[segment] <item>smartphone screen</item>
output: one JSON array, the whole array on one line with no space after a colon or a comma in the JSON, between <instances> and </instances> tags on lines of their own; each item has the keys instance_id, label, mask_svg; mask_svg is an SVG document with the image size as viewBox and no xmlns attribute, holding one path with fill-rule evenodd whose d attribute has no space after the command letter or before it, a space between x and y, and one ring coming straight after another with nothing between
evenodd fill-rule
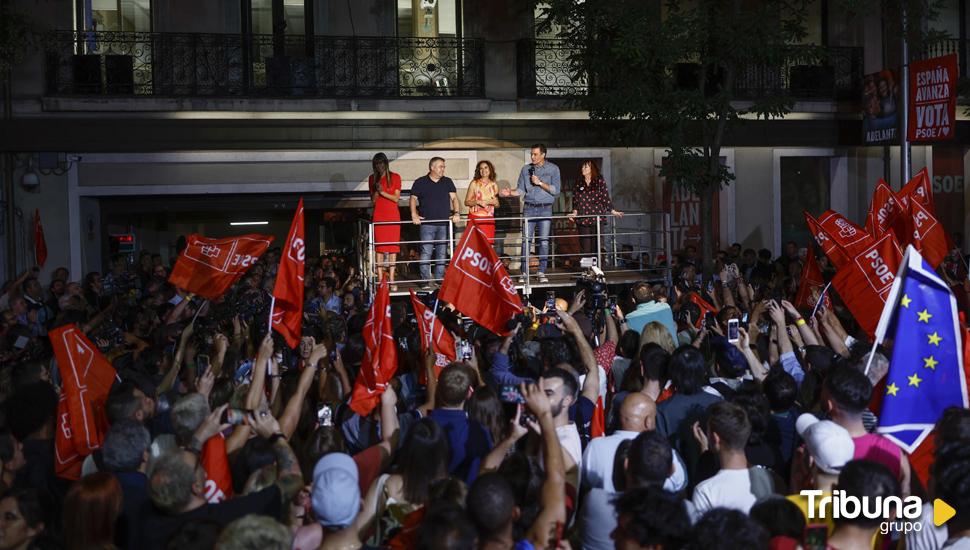
<instances>
[{"instance_id":1,"label":"smartphone screen","mask_svg":"<svg viewBox=\"0 0 970 550\"><path fill-rule=\"evenodd\" d=\"M197 376L200 377L204 375L208 370L210 366L210 359L208 355L204 354L197 354L196 359Z\"/></svg>"},{"instance_id":2,"label":"smartphone screen","mask_svg":"<svg viewBox=\"0 0 970 550\"><path fill-rule=\"evenodd\" d=\"M739 323L738 319L729 319L727 325L727 337L729 342L734 343L739 340Z\"/></svg>"},{"instance_id":3,"label":"smartphone screen","mask_svg":"<svg viewBox=\"0 0 970 550\"><path fill-rule=\"evenodd\" d=\"M556 307L556 296L554 291L548 291L546 300L545 305L546 312L551 313L555 311Z\"/></svg>"},{"instance_id":4,"label":"smartphone screen","mask_svg":"<svg viewBox=\"0 0 970 550\"><path fill-rule=\"evenodd\" d=\"M805 550L825 550L827 547L827 526L824 524L810 524L805 527L804 543L803 546Z\"/></svg>"}]
</instances>

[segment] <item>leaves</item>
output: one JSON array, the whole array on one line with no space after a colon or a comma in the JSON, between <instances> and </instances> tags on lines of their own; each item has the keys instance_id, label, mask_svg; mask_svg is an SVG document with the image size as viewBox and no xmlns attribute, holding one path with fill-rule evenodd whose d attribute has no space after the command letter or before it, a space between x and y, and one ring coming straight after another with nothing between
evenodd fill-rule
<instances>
[{"instance_id":1,"label":"leaves","mask_svg":"<svg viewBox=\"0 0 970 550\"><path fill-rule=\"evenodd\" d=\"M22 62L27 52L39 42L39 34L34 27L31 18L24 12L14 9L6 2L0 2L0 81L6 78L12 68Z\"/></svg>"}]
</instances>

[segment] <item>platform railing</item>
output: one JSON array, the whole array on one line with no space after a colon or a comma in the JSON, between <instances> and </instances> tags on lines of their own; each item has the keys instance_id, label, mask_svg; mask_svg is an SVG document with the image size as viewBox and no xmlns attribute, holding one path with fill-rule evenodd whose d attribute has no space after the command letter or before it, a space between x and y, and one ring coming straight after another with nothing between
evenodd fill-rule
<instances>
[{"instance_id":1,"label":"platform railing","mask_svg":"<svg viewBox=\"0 0 970 550\"><path fill-rule=\"evenodd\" d=\"M672 256L669 214L664 212L643 212L614 216L610 214L583 216L558 215L535 217L495 217L496 231L493 247L524 295L531 295L533 288L573 285L577 278L587 270L580 265L583 258L592 258L608 279L647 280L671 286L669 260ZM437 287L442 279L435 277L435 267L440 264L446 268L454 252L455 244L465 229L469 218L462 216L457 224L450 219L422 220L422 225L437 224L447 227L447 238L427 240L408 238L403 234L414 232L417 228L410 219L386 222L372 222L361 219L360 236L366 236L361 255L361 272L365 274L367 288L372 294L379 280L379 271L394 267L396 274L392 294L406 294L406 289L429 290ZM536 235L527 240L529 221L546 221L550 224L545 279L540 278L538 270L540 238ZM578 229L574 222L593 218L595 250L589 253L580 250ZM399 241L374 242L378 227L400 225L402 235ZM394 261L389 261L375 249L379 245L396 245L400 248ZM434 258L435 245L446 244L446 258ZM422 260L420 250L426 246L432 246L432 256L426 261ZM421 264L428 264L430 277L420 275ZM562 234L563 228L568 228L570 233Z\"/></svg>"}]
</instances>

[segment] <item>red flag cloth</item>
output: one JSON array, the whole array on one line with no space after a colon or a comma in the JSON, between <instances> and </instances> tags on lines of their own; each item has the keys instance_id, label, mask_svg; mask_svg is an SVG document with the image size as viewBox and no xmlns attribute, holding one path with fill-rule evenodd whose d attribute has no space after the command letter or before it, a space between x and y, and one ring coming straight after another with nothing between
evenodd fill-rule
<instances>
[{"instance_id":1,"label":"red flag cloth","mask_svg":"<svg viewBox=\"0 0 970 550\"><path fill-rule=\"evenodd\" d=\"M715 314L719 311L712 305L699 296L696 292L692 292L689 296L688 299L700 308L700 313L698 317L694 322L695 328L700 328L708 312Z\"/></svg>"},{"instance_id":2,"label":"red flag cloth","mask_svg":"<svg viewBox=\"0 0 970 550\"><path fill-rule=\"evenodd\" d=\"M887 232L877 241L854 258L853 262L838 271L832 281L833 286L861 327L872 337L874 333L899 266L902 260L902 254L892 232Z\"/></svg>"},{"instance_id":3,"label":"red flag cloth","mask_svg":"<svg viewBox=\"0 0 970 550\"><path fill-rule=\"evenodd\" d=\"M895 222L905 211L895 194L886 182L880 178L876 185L866 220L866 231L875 239L880 238L885 232L893 227ZM896 237L899 241L902 236L897 233Z\"/></svg>"},{"instance_id":4,"label":"red flag cloth","mask_svg":"<svg viewBox=\"0 0 970 550\"><path fill-rule=\"evenodd\" d=\"M457 359L454 336L448 331L440 321L432 322L435 318L434 312L423 303L412 290L410 293L412 306L417 320L421 342L422 355L427 355L428 345L430 341L436 354L435 375L440 374L441 369ZM426 370L422 369L419 378L419 383L426 384L427 380ZM433 324L434 338L430 336Z\"/></svg>"},{"instance_id":5,"label":"red flag cloth","mask_svg":"<svg viewBox=\"0 0 970 550\"><path fill-rule=\"evenodd\" d=\"M908 201L911 199L915 200L935 213L934 199L932 192L932 188L928 174L927 168L923 167L896 195L904 207L908 206Z\"/></svg>"},{"instance_id":6,"label":"red flag cloth","mask_svg":"<svg viewBox=\"0 0 970 550\"><path fill-rule=\"evenodd\" d=\"M228 461L226 445L224 436L220 433L209 438L203 446L201 456L201 463L207 475L205 490L205 498L210 504L215 504L232 497L233 493L232 479Z\"/></svg>"},{"instance_id":7,"label":"red flag cloth","mask_svg":"<svg viewBox=\"0 0 970 550\"><path fill-rule=\"evenodd\" d=\"M818 224L835 243L849 258L853 258L874 243L874 239L865 230L849 220L841 214L829 209L818 218Z\"/></svg>"},{"instance_id":8,"label":"red flag cloth","mask_svg":"<svg viewBox=\"0 0 970 550\"><path fill-rule=\"evenodd\" d=\"M168 280L174 285L210 300L216 300L248 270L268 248L273 240L272 236L249 234L238 237L218 239L205 237L197 234L190 234L187 239L186 247L179 256Z\"/></svg>"},{"instance_id":9,"label":"red flag cloth","mask_svg":"<svg viewBox=\"0 0 970 550\"><path fill-rule=\"evenodd\" d=\"M42 268L46 261L48 253L46 242L42 225L39 212L39 209L35 209L34 224L34 240L36 265Z\"/></svg>"},{"instance_id":10,"label":"red flag cloth","mask_svg":"<svg viewBox=\"0 0 970 550\"><path fill-rule=\"evenodd\" d=\"M439 298L451 304L460 312L495 334L502 335L508 334L507 321L524 308L512 280L485 235L470 218L469 222L459 242L444 278L439 293Z\"/></svg>"},{"instance_id":11,"label":"red flag cloth","mask_svg":"<svg viewBox=\"0 0 970 550\"><path fill-rule=\"evenodd\" d=\"M912 236L912 243L914 247L935 270L946 257L950 249L946 231L943 226L930 211L916 200L909 201L910 225L913 231Z\"/></svg>"},{"instance_id":12,"label":"red flag cloth","mask_svg":"<svg viewBox=\"0 0 970 550\"><path fill-rule=\"evenodd\" d=\"M386 386L397 370L397 349L391 320L389 284L383 276L363 330L365 349L364 357L353 390L350 406L360 416L367 416L377 405Z\"/></svg>"},{"instance_id":13,"label":"red flag cloth","mask_svg":"<svg viewBox=\"0 0 970 550\"><path fill-rule=\"evenodd\" d=\"M303 199L301 198L297 207L286 242L285 248L282 252L273 293L273 309L271 315L273 329L282 335L290 348L296 348L299 344L302 332L302 324L304 293L305 252L304 229L304 214Z\"/></svg>"},{"instance_id":14,"label":"red flag cloth","mask_svg":"<svg viewBox=\"0 0 970 550\"><path fill-rule=\"evenodd\" d=\"M70 479L78 479L83 458L100 447L108 427L105 408L105 403L116 376L115 370L109 362L84 335L76 325L69 324L48 332L55 355L62 382L61 394L58 407L58 419L55 438L56 472L58 476Z\"/></svg>"},{"instance_id":15,"label":"red flag cloth","mask_svg":"<svg viewBox=\"0 0 970 550\"><path fill-rule=\"evenodd\" d=\"M815 289L821 289L825 284L824 278L815 256L814 246L809 246L804 266L801 273L799 286L794 305L797 308L803 308L808 309L813 308L815 304L811 303L812 291Z\"/></svg>"},{"instance_id":16,"label":"red flag cloth","mask_svg":"<svg viewBox=\"0 0 970 550\"><path fill-rule=\"evenodd\" d=\"M590 433L591 439L605 435L605 416L602 396L598 396L591 420Z\"/></svg>"},{"instance_id":17,"label":"red flag cloth","mask_svg":"<svg viewBox=\"0 0 970 550\"><path fill-rule=\"evenodd\" d=\"M802 212L809 230L822 250L836 268L840 268L849 263L851 259L836 243L827 233L813 216L806 211Z\"/></svg>"}]
</instances>

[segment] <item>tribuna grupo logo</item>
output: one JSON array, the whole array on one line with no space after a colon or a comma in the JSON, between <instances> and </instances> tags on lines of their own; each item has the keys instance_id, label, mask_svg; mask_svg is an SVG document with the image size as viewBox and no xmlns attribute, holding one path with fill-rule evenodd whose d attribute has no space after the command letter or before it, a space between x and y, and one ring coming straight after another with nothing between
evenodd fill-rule
<instances>
[{"instance_id":1,"label":"tribuna grupo logo","mask_svg":"<svg viewBox=\"0 0 970 550\"><path fill-rule=\"evenodd\" d=\"M808 499L809 520L826 519L829 513L831 519L856 519L862 517L874 520L882 520L879 528L882 535L892 531L905 533L922 531L922 524L918 521L922 513L923 503L921 498L914 496L903 498L895 496L870 498L846 495L844 491L835 490L829 495L821 490L803 490L799 493ZM933 504L934 525L940 526L955 514L955 510L942 500L936 499Z\"/></svg>"}]
</instances>

